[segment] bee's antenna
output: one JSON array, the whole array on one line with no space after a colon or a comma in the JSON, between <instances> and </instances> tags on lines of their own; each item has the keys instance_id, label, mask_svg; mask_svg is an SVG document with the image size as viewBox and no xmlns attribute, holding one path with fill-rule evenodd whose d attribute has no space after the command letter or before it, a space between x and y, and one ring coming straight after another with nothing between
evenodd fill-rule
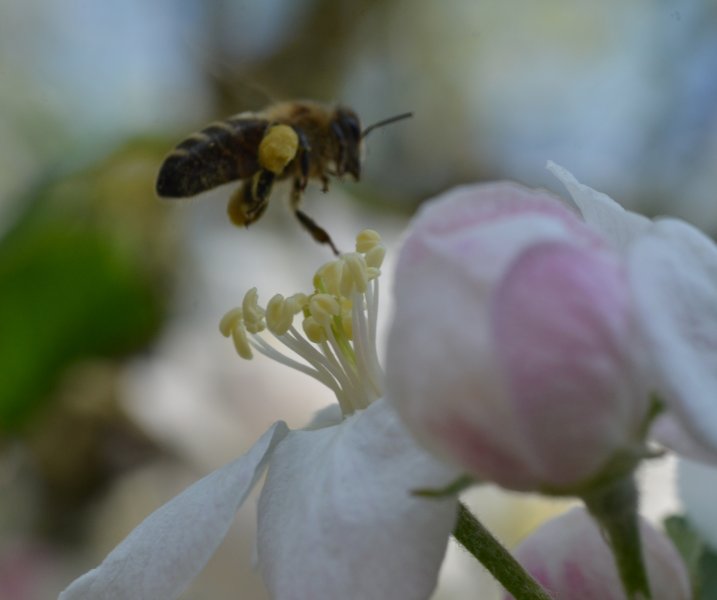
<instances>
[{"instance_id":1,"label":"bee's antenna","mask_svg":"<svg viewBox=\"0 0 717 600\"><path fill-rule=\"evenodd\" d=\"M362 139L366 137L371 131L375 129L413 116L413 112L406 112L380 121L373 124L364 129L361 135Z\"/></svg>"}]
</instances>

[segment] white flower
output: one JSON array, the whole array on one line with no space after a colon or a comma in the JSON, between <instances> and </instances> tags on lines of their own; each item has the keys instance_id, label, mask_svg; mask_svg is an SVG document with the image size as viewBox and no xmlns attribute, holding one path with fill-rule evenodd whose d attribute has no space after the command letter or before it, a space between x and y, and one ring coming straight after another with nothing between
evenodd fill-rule
<instances>
[{"instance_id":1,"label":"white flower","mask_svg":"<svg viewBox=\"0 0 717 600\"><path fill-rule=\"evenodd\" d=\"M608 196L579 183L567 170L551 162L547 166L566 186L587 224L609 240L627 261L638 316L655 377L654 388L669 410L660 418L653 431L657 437L682 454L717 463L717 244L698 229L683 221L671 218L661 218L653 221L624 209Z\"/></svg>"},{"instance_id":2,"label":"white flower","mask_svg":"<svg viewBox=\"0 0 717 600\"><path fill-rule=\"evenodd\" d=\"M507 183L468 185L450 191L425 204L410 226L396 267L395 308L386 355L388 395L412 432L431 449L473 475L512 489L573 493L635 465L648 452L643 441L659 400L663 433L671 424L672 438L660 437L678 450L693 445L717 454L717 245L693 227L673 219L651 220L627 211L605 195L578 183L570 173L551 163L550 167L570 191L578 210L546 192ZM678 447L676 431L684 442Z\"/></svg>"},{"instance_id":3,"label":"white flower","mask_svg":"<svg viewBox=\"0 0 717 600\"><path fill-rule=\"evenodd\" d=\"M435 587L437 575L455 519L456 499L428 500L411 494L418 488L440 488L451 482L457 475L417 447L390 406L382 399L383 379L375 348L379 269L385 252L376 232L364 232L357 238L357 252L345 255L319 269L314 279L314 294L272 298L265 308L258 305L256 290L248 292L241 307L227 313L220 326L224 335L231 335L240 355L249 359L256 350L319 379L334 391L341 409L322 411L311 427L291 432L283 422L276 422L245 455L205 477L150 515L97 567L77 579L59 596L63 599L159 600L178 597L205 565L226 534L244 500L266 467L268 474L259 500L257 549L259 566L271 595L278 599L389 598L428 598ZM265 331L306 360L304 364L280 352L260 335ZM292 325L295 315L303 314L303 335Z\"/></svg>"}]
</instances>

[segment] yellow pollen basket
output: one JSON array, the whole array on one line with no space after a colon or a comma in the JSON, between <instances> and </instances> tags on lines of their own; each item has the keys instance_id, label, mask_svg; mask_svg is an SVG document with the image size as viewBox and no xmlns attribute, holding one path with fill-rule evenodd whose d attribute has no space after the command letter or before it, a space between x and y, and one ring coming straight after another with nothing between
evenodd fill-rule
<instances>
[{"instance_id":1,"label":"yellow pollen basket","mask_svg":"<svg viewBox=\"0 0 717 600\"><path fill-rule=\"evenodd\" d=\"M286 166L297 154L299 143L298 136L292 127L286 125L280 124L271 127L265 135L259 146L258 156L259 164L265 169L277 175L281 174Z\"/></svg>"},{"instance_id":2,"label":"yellow pollen basket","mask_svg":"<svg viewBox=\"0 0 717 600\"><path fill-rule=\"evenodd\" d=\"M227 213L231 222L236 226L240 227L248 225L249 221L249 216L247 213L247 208L245 198L244 199L245 191L244 186L239 186L232 194L227 206Z\"/></svg>"}]
</instances>

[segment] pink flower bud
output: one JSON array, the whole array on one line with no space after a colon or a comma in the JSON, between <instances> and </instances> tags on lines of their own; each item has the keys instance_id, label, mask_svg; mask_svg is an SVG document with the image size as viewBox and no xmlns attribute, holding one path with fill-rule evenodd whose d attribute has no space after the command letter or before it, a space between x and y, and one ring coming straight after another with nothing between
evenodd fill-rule
<instances>
[{"instance_id":1,"label":"pink flower bud","mask_svg":"<svg viewBox=\"0 0 717 600\"><path fill-rule=\"evenodd\" d=\"M511 184L494 184L460 188L430 202L413 223L397 264L395 317L388 344L387 367L389 395L414 433L430 447L459 464L470 473L514 489L569 489L596 474L614 454L637 446L637 433L648 406L648 394L640 377L642 346L635 322L625 266L617 252L565 205L551 195Z\"/></svg>"},{"instance_id":2,"label":"pink flower bud","mask_svg":"<svg viewBox=\"0 0 717 600\"><path fill-rule=\"evenodd\" d=\"M584 508L575 508L545 523L522 542L515 552L516 557L531 575L545 587L555 600L583 600L597 598L604 600L626 600L626 595L622 586L612 554L599 529ZM643 552L653 600L687 600L691 598L688 575L684 564L669 540L645 521L641 520L641 533Z\"/></svg>"}]
</instances>

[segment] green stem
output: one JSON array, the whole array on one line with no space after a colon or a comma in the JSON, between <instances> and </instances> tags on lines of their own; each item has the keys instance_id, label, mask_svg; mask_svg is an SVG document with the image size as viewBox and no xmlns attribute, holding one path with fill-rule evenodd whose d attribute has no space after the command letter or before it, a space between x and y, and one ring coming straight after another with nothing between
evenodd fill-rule
<instances>
[{"instance_id":1,"label":"green stem","mask_svg":"<svg viewBox=\"0 0 717 600\"><path fill-rule=\"evenodd\" d=\"M583 499L589 511L601 527L609 542L627 597L631 600L652 598L642 553L638 511L638 493L633 476L629 475L608 484L584 496Z\"/></svg>"},{"instance_id":2,"label":"green stem","mask_svg":"<svg viewBox=\"0 0 717 600\"><path fill-rule=\"evenodd\" d=\"M457 523L453 533L457 541L477 559L516 600L552 600L551 596L532 578L506 549L463 504L459 502L459 511Z\"/></svg>"}]
</instances>

